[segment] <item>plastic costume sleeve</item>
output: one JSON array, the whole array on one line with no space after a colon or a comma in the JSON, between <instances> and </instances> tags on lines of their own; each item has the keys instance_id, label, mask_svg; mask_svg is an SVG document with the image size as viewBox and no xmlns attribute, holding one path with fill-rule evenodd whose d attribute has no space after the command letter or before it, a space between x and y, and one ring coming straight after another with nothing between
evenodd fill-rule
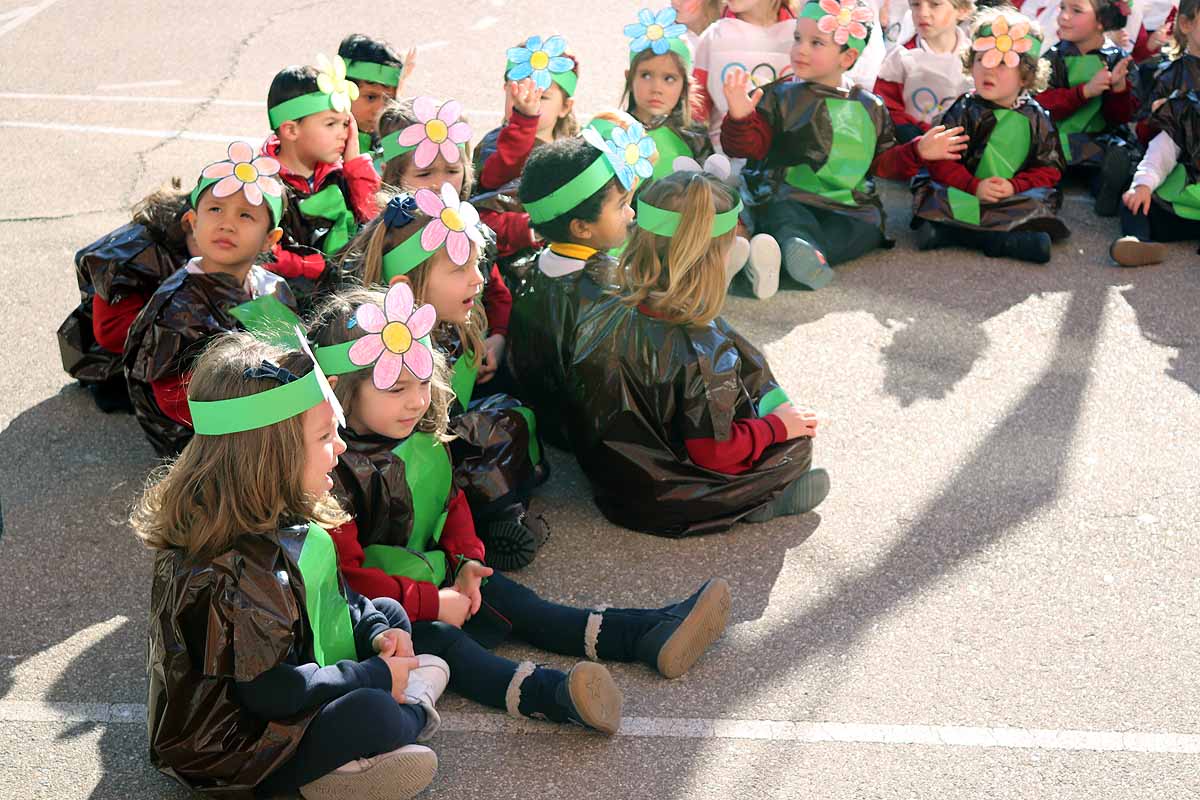
<instances>
[{"instance_id":1,"label":"plastic costume sleeve","mask_svg":"<svg viewBox=\"0 0 1200 800\"><path fill-rule=\"evenodd\" d=\"M57 330L64 371L83 383L102 383L123 374L121 355L102 348L95 342L92 311L94 296L111 305L134 295L149 298L163 281L188 260L187 252L176 252L153 238L145 226L130 222L78 251L75 256L76 276L80 292L80 303Z\"/></svg>"},{"instance_id":2,"label":"plastic costume sleeve","mask_svg":"<svg viewBox=\"0 0 1200 800\"><path fill-rule=\"evenodd\" d=\"M1015 174L1034 167L1052 167L1061 171L1065 169L1058 136L1048 113L1033 98L1027 98L1015 109L1003 109L971 92L960 98L945 113L942 123L948 127L963 126L970 139L961 164L977 178L996 177L1011 179ZM934 181L924 169L913 182L913 227L923 220L967 228L1000 231L1030 230L1048 232L1056 241L1069 235L1066 224L1056 215L1063 202L1059 187L1036 188L1013 195L998 202L982 204L974 195Z\"/></svg>"},{"instance_id":3,"label":"plastic costume sleeve","mask_svg":"<svg viewBox=\"0 0 1200 800\"><path fill-rule=\"evenodd\" d=\"M168 418L155 403L150 383L165 377L189 373L195 359L215 334L244 328L232 310L252 300L233 277L225 274L194 274L182 267L169 277L152 296L130 329L123 359L126 378L137 418L156 452L163 456L177 454L191 438L193 430ZM250 282L270 289L262 296L271 295L291 311L296 311L296 303L287 282L255 265L251 270Z\"/></svg>"},{"instance_id":4,"label":"plastic costume sleeve","mask_svg":"<svg viewBox=\"0 0 1200 800\"><path fill-rule=\"evenodd\" d=\"M1089 100L1068 119L1059 120L1056 124L1067 166L1099 166L1108 146L1123 146L1129 148L1134 162L1140 155L1140 149L1126 125L1109 123L1102 114L1103 97L1097 97ZM1070 88L1087 82L1102 66L1112 70L1128 54L1108 41L1095 53L1082 55L1074 43L1060 42L1041 55L1051 66L1048 89Z\"/></svg>"},{"instance_id":5,"label":"plastic costume sleeve","mask_svg":"<svg viewBox=\"0 0 1200 800\"><path fill-rule=\"evenodd\" d=\"M723 531L771 499L811 467L811 439L803 438L772 445L753 469L738 475L717 473L698 466L688 456L685 438L704 437L727 440L733 420L755 418L775 408L784 398L761 353L720 319L703 328L673 325L648 316L612 297L595 304L578 325L568 389L569 425L576 457L591 483L597 506L610 521L627 528L664 536L678 537Z\"/></svg>"},{"instance_id":6,"label":"plastic costume sleeve","mask_svg":"<svg viewBox=\"0 0 1200 800\"><path fill-rule=\"evenodd\" d=\"M784 80L767 85L758 108L774 133L766 160L749 162L743 171L747 207L754 211L773 201L793 201L846 214L883 230L884 211L869 170L877 154L896 145L894 126L883 100L861 87L836 89L802 81Z\"/></svg>"},{"instance_id":7,"label":"plastic costume sleeve","mask_svg":"<svg viewBox=\"0 0 1200 800\"><path fill-rule=\"evenodd\" d=\"M1177 91L1183 93L1200 91L1200 57L1185 53L1177 59L1171 60L1164 57L1158 57L1138 67L1139 95L1141 102L1136 116L1139 121L1149 118L1152 114L1153 103L1158 100L1167 98Z\"/></svg>"},{"instance_id":8,"label":"plastic costume sleeve","mask_svg":"<svg viewBox=\"0 0 1200 800\"><path fill-rule=\"evenodd\" d=\"M563 399L567 381L567 372L572 362L576 323L579 318L614 287L618 262L607 254L595 253L585 262L580 270L560 277L550 277L534 265L526 281L514 297L506 359L520 396L535 412L539 430L547 441L563 450L570 447Z\"/></svg>"},{"instance_id":9,"label":"plastic costume sleeve","mask_svg":"<svg viewBox=\"0 0 1200 800\"><path fill-rule=\"evenodd\" d=\"M323 186L313 193L301 192L290 183L285 183L288 200L281 224L283 236L279 247L302 256L323 255L327 265L318 277L285 276L302 310L307 311L324 295L334 290L341 279L336 264L336 256L357 230L358 226L346 201L348 190L341 169L330 173Z\"/></svg>"},{"instance_id":10,"label":"plastic costume sleeve","mask_svg":"<svg viewBox=\"0 0 1200 800\"><path fill-rule=\"evenodd\" d=\"M234 697L234 683L247 682L282 663L302 664L317 661L318 637L307 610L316 600L310 597L305 578L330 584L335 596L325 596L325 607L349 618L339 624L334 639L327 630L324 641L347 657L355 658L354 626L358 624L344 597L346 590L337 573L328 571L328 561L302 568L301 561L309 561L309 526L303 525L239 538L232 549L202 565L187 560L180 550L162 550L156 555L151 602L148 663L149 681L148 726L151 760L160 770L191 787L219 797L253 797L252 789L293 754L316 709L282 720L268 722L247 713Z\"/></svg>"},{"instance_id":11,"label":"plastic costume sleeve","mask_svg":"<svg viewBox=\"0 0 1200 800\"><path fill-rule=\"evenodd\" d=\"M469 202L478 209L486 224L490 214L524 214L524 208L518 198L519 176L494 190L480 191L471 197ZM537 256L537 250L524 250L508 257L496 256L493 260L498 265L507 285L514 292L525 278ZM480 174L488 158L497 151L499 139L503 128L497 128L487 134L474 151L474 167L476 176ZM540 147L543 143L535 139L533 149ZM493 244L493 253L497 252L495 248L495 234L490 239ZM480 267L486 277L488 273L481 261Z\"/></svg>"},{"instance_id":12,"label":"plastic costume sleeve","mask_svg":"<svg viewBox=\"0 0 1200 800\"><path fill-rule=\"evenodd\" d=\"M1194 92L1175 94L1152 115L1151 121L1158 129L1170 136L1180 150L1179 163L1154 194L1154 202L1177 216L1194 221L1200 220L1200 95Z\"/></svg>"}]
</instances>

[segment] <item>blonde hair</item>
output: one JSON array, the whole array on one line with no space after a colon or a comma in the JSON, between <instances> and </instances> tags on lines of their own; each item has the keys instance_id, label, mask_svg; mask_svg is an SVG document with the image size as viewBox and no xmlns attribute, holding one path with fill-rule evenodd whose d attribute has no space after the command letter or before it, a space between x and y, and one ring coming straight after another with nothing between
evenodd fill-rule
<instances>
[{"instance_id":1,"label":"blonde hair","mask_svg":"<svg viewBox=\"0 0 1200 800\"><path fill-rule=\"evenodd\" d=\"M383 257L387 252L399 246L412 236L418 235L432 219L419 210L414 210L413 221L401 227L388 227L385 222L386 213L381 213L362 227L346 248L341 261L343 273L356 274L361 284L368 287L384 286ZM460 341L466 350L474 353L476 364L481 363L488 322L481 302L471 309L466 325L456 325ZM404 276L411 288L418 303L422 302L434 257L445 250L440 248ZM385 209L392 198L401 194L385 188L379 195L379 208ZM477 259L482 249L472 243L476 247Z\"/></svg>"},{"instance_id":2,"label":"blonde hair","mask_svg":"<svg viewBox=\"0 0 1200 800\"><path fill-rule=\"evenodd\" d=\"M1044 37L1040 25L1034 20L1016 11L1010 6L997 6L980 9L973 22L970 37L972 41L979 37L981 29L991 26L998 18L1003 17L1010 27L1024 22L1029 25L1029 35L1039 40L1045 49ZM1034 93L1041 92L1046 88L1050 75L1050 64L1039 56L1031 55L1032 50L1019 55L1019 67L1023 90ZM963 55L964 72L969 75L979 54L972 48L967 48Z\"/></svg>"},{"instance_id":3,"label":"blonde hair","mask_svg":"<svg viewBox=\"0 0 1200 800\"><path fill-rule=\"evenodd\" d=\"M683 84L680 96L674 108L668 113L666 124L681 128L691 127L695 119L694 113L699 107L699 100L697 88L692 82L690 73L679 54L669 49L665 55L670 56L681 75ZM642 62L657 56L650 48L645 48L632 60L628 69L621 101L627 113L633 114L636 106L633 94L633 83L636 79L636 70Z\"/></svg>"},{"instance_id":4,"label":"blonde hair","mask_svg":"<svg viewBox=\"0 0 1200 800\"><path fill-rule=\"evenodd\" d=\"M385 138L412 125L419 123L414 110L414 99L407 99L403 101L389 101L381 115L379 123L379 133L381 138ZM394 156L383 164L382 183L398 190L407 188L404 184L404 175L412 165L415 150ZM464 146L465 152L460 159L464 170L462 187L459 198L466 200L471 196L475 180L470 142ZM460 121L468 121L465 114L460 114Z\"/></svg>"},{"instance_id":5,"label":"blonde hair","mask_svg":"<svg viewBox=\"0 0 1200 800\"><path fill-rule=\"evenodd\" d=\"M320 347L342 344L359 339L367 333L360 325L349 326L359 305L371 304L383 310L386 296L383 290L359 287L349 287L329 296L318 306L308 327L310 338ZM449 412L454 396L450 385L449 370L445 358L437 348L433 347L434 370L431 380L431 402L415 430L432 433L444 442L454 437L447 435ZM351 415L357 400L359 388L370 379L372 371L369 367L338 376L334 391L347 417Z\"/></svg>"},{"instance_id":6,"label":"blonde hair","mask_svg":"<svg viewBox=\"0 0 1200 800\"><path fill-rule=\"evenodd\" d=\"M140 200L132 209L132 222L145 227L151 239L161 246L183 253L187 252L187 239L189 232L189 227L183 218L185 213L191 208L190 192L181 189L181 180L175 176L168 182Z\"/></svg>"},{"instance_id":7,"label":"blonde hair","mask_svg":"<svg viewBox=\"0 0 1200 800\"><path fill-rule=\"evenodd\" d=\"M711 234L715 214L728 211L736 205L737 199L733 191L715 177L705 173L674 173L649 185L640 199L662 210L678 212L681 216L677 231L671 236L661 236L641 228L634 229L622 258L620 273L626 303L634 306L644 304L656 315L676 324L706 325L720 314L726 294L724 263L737 227L714 239Z\"/></svg>"},{"instance_id":8,"label":"blonde hair","mask_svg":"<svg viewBox=\"0 0 1200 800\"><path fill-rule=\"evenodd\" d=\"M329 493L317 497L304 491L302 481L306 452L301 414L278 423L253 430L218 436L196 434L173 463L154 471L129 520L136 535L148 549L183 549L191 559L213 558L230 549L238 537L248 534L268 534L284 526L312 521L330 529L349 519ZM212 401L244 397L280 386L275 379L246 377L246 371L271 360L299 376L311 372L312 362L300 351L289 352L261 341L242 331L218 336L199 358L188 385L189 400Z\"/></svg>"},{"instance_id":9,"label":"blonde hair","mask_svg":"<svg viewBox=\"0 0 1200 800\"><path fill-rule=\"evenodd\" d=\"M950 0L953 8L959 11L968 11L972 16L976 11L976 4L975 0ZM971 21L973 17L969 16L963 21Z\"/></svg>"}]
</instances>

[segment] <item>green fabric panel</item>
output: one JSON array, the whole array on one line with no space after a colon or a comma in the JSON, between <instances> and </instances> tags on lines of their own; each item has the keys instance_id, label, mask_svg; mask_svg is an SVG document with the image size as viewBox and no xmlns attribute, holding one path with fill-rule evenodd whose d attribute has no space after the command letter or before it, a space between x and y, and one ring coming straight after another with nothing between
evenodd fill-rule
<instances>
[{"instance_id":1,"label":"green fabric panel","mask_svg":"<svg viewBox=\"0 0 1200 800\"><path fill-rule=\"evenodd\" d=\"M298 203L298 209L305 216L325 219L330 221L330 228L322 243L322 250L326 255L337 253L347 244L357 229L357 223L353 214L347 206L345 197L338 185L333 184Z\"/></svg>"},{"instance_id":2,"label":"green fabric panel","mask_svg":"<svg viewBox=\"0 0 1200 800\"><path fill-rule=\"evenodd\" d=\"M794 187L844 205L856 205L852 192L863 184L874 159L877 140L874 123L865 107L857 101L826 97L825 102L830 118L833 140L825 164L815 173L808 164L799 164L789 169L784 179Z\"/></svg>"},{"instance_id":3,"label":"green fabric panel","mask_svg":"<svg viewBox=\"0 0 1200 800\"><path fill-rule=\"evenodd\" d=\"M367 154L371 153L372 136L368 133L358 132L358 139L360 151L360 154Z\"/></svg>"},{"instance_id":4,"label":"green fabric panel","mask_svg":"<svg viewBox=\"0 0 1200 800\"><path fill-rule=\"evenodd\" d=\"M386 545L372 545L364 548L364 568L380 569L389 575L431 583L438 587L444 582L448 572L446 555L443 551L437 550L421 553L414 552L404 548Z\"/></svg>"},{"instance_id":5,"label":"green fabric panel","mask_svg":"<svg viewBox=\"0 0 1200 800\"><path fill-rule=\"evenodd\" d=\"M782 387L777 386L767 393L760 399L758 409L758 416L761 418L771 413L785 403L791 402L785 391Z\"/></svg>"},{"instance_id":6,"label":"green fabric panel","mask_svg":"<svg viewBox=\"0 0 1200 800\"><path fill-rule=\"evenodd\" d=\"M474 353L467 351L455 362L451 380L451 386L456 396L464 409L468 406L472 398L478 372L478 367L475 361Z\"/></svg>"},{"instance_id":7,"label":"green fabric panel","mask_svg":"<svg viewBox=\"0 0 1200 800\"><path fill-rule=\"evenodd\" d=\"M310 523L298 563L305 590L305 609L314 637L314 658L320 666L329 666L343 660L358 660L349 608L341 591L335 546L329 534L317 525Z\"/></svg>"},{"instance_id":8,"label":"green fabric panel","mask_svg":"<svg viewBox=\"0 0 1200 800\"><path fill-rule=\"evenodd\" d=\"M535 465L541 463L541 452L536 431L536 419L533 410L527 407L521 406L514 409L525 418L529 432L528 453L531 464Z\"/></svg>"},{"instance_id":9,"label":"green fabric panel","mask_svg":"<svg viewBox=\"0 0 1200 800\"><path fill-rule=\"evenodd\" d=\"M409 487L413 505L412 532L406 546L413 550L424 551L440 540L447 513L452 487L452 467L446 446L432 434L418 431L413 433L396 447L392 452L405 463L405 480Z\"/></svg>"},{"instance_id":10,"label":"green fabric panel","mask_svg":"<svg viewBox=\"0 0 1200 800\"><path fill-rule=\"evenodd\" d=\"M296 340L295 327L301 324L297 315L273 294L268 294L234 307L228 312L249 331L261 338L276 344L294 345Z\"/></svg>"},{"instance_id":11,"label":"green fabric panel","mask_svg":"<svg viewBox=\"0 0 1200 800\"><path fill-rule=\"evenodd\" d=\"M658 180L674 172L673 163L677 157L684 156L691 158L695 155L681 137L667 125L662 125L649 133L650 138L655 142L658 150L658 157L650 180Z\"/></svg>"},{"instance_id":12,"label":"green fabric panel","mask_svg":"<svg viewBox=\"0 0 1200 800\"><path fill-rule=\"evenodd\" d=\"M1064 120L1055 123L1058 130L1064 154L1067 160L1071 160L1069 140L1070 135L1083 132L1097 132L1104 129L1105 123L1101 112L1102 98L1096 97L1089 100L1071 116ZM1092 55L1065 57L1068 74L1068 86L1074 87L1087 82L1102 68L1103 63L1099 56Z\"/></svg>"},{"instance_id":13,"label":"green fabric panel","mask_svg":"<svg viewBox=\"0 0 1200 800\"><path fill-rule=\"evenodd\" d=\"M1181 164L1177 164L1167 178L1160 186L1156 193L1161 199L1171 204L1174 213L1182 218L1196 221L1200 219L1200 184L1188 184L1186 168Z\"/></svg>"},{"instance_id":14,"label":"green fabric panel","mask_svg":"<svg viewBox=\"0 0 1200 800\"><path fill-rule=\"evenodd\" d=\"M948 187L948 200L954 218L958 221L976 226L980 224L980 201L973 195L953 187Z\"/></svg>"},{"instance_id":15,"label":"green fabric panel","mask_svg":"<svg viewBox=\"0 0 1200 800\"><path fill-rule=\"evenodd\" d=\"M1014 110L998 109L994 112L997 120L975 173L975 177L981 179L996 177L1011 179L1019 170L1028 156L1032 140L1032 133L1029 118Z\"/></svg>"}]
</instances>

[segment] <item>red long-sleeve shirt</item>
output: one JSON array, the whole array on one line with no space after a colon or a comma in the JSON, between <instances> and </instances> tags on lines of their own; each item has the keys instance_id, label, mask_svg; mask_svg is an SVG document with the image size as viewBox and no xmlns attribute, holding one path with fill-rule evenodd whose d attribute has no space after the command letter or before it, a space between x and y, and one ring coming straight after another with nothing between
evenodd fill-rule
<instances>
[{"instance_id":1,"label":"red long-sleeve shirt","mask_svg":"<svg viewBox=\"0 0 1200 800\"><path fill-rule=\"evenodd\" d=\"M1049 111L1053 120L1058 121L1068 118L1090 100L1083 95L1084 84L1075 87L1047 89L1036 96L1037 102ZM1114 125L1122 125L1131 121L1137 106L1137 101L1127 81L1125 90L1121 92L1105 91L1102 96L1102 115L1107 122Z\"/></svg>"},{"instance_id":2,"label":"red long-sleeve shirt","mask_svg":"<svg viewBox=\"0 0 1200 800\"><path fill-rule=\"evenodd\" d=\"M520 176L526 161L535 144L539 117L528 116L514 109L508 121L501 129L496 141L496 150L485 160L477 180L479 188L484 191L494 191Z\"/></svg>"},{"instance_id":3,"label":"red long-sleeve shirt","mask_svg":"<svg viewBox=\"0 0 1200 800\"><path fill-rule=\"evenodd\" d=\"M388 574L381 569L363 567L364 549L359 541L356 522L352 520L329 532L337 550L339 566L351 588L368 598L387 597L400 601L412 622L437 620L439 610L438 587L431 583ZM438 546L447 554L451 569L461 560L485 561L485 547L476 534L469 506L464 493L456 491L449 503L447 517Z\"/></svg>"},{"instance_id":4,"label":"red long-sleeve shirt","mask_svg":"<svg viewBox=\"0 0 1200 800\"><path fill-rule=\"evenodd\" d=\"M482 222L492 229L496 234L498 255L502 258L510 257L536 245L528 213L513 211L503 212L487 209L480 209L479 213Z\"/></svg>"},{"instance_id":5,"label":"red long-sleeve shirt","mask_svg":"<svg viewBox=\"0 0 1200 800\"><path fill-rule=\"evenodd\" d=\"M765 450L773 444L787 440L787 431L783 422L777 415L771 414L763 418L736 420L732 423L729 439L721 441L711 438L685 440L685 446L692 461L701 467L725 474L736 475L751 470L756 464Z\"/></svg>"},{"instance_id":6,"label":"red long-sleeve shirt","mask_svg":"<svg viewBox=\"0 0 1200 800\"><path fill-rule=\"evenodd\" d=\"M146 298L140 294L131 294L122 298L115 303L109 304L97 294L93 297L92 310L94 340L104 349L119 354L123 352L128 330L146 303Z\"/></svg>"},{"instance_id":7,"label":"red long-sleeve shirt","mask_svg":"<svg viewBox=\"0 0 1200 800\"><path fill-rule=\"evenodd\" d=\"M151 388L154 399L160 410L168 417L177 423L192 427L192 422L187 402L187 391L190 373L178 374L151 381Z\"/></svg>"},{"instance_id":8,"label":"red long-sleeve shirt","mask_svg":"<svg viewBox=\"0 0 1200 800\"><path fill-rule=\"evenodd\" d=\"M507 336L509 321L513 302L511 293L501 275L497 264L493 263L486 288L483 294L483 302L489 326L489 333Z\"/></svg>"},{"instance_id":9,"label":"red long-sleeve shirt","mask_svg":"<svg viewBox=\"0 0 1200 800\"><path fill-rule=\"evenodd\" d=\"M1149 39L1150 33L1143 24L1140 29L1131 54L1135 63L1140 64L1159 54L1159 50L1151 50L1149 46ZM1162 24L1162 28L1169 28L1175 21L1178 9L1178 5L1172 8Z\"/></svg>"},{"instance_id":10,"label":"red long-sleeve shirt","mask_svg":"<svg viewBox=\"0 0 1200 800\"><path fill-rule=\"evenodd\" d=\"M959 161L939 161L927 163L926 167L934 180L945 185L953 187L973 195L977 191L980 181ZM1046 166L1040 166L1019 172L1010 180L1016 194L1033 188L1054 186L1060 182L1062 176L1058 169Z\"/></svg>"}]
</instances>

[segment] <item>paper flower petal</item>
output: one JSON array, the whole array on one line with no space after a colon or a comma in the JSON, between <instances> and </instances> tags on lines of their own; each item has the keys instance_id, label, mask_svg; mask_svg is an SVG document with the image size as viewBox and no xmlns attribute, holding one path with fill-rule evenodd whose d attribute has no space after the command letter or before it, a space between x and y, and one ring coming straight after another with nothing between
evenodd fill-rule
<instances>
[{"instance_id":1,"label":"paper flower petal","mask_svg":"<svg viewBox=\"0 0 1200 800\"><path fill-rule=\"evenodd\" d=\"M454 164L458 162L461 154L458 144L450 139L446 139L440 145L436 145L444 161L449 164Z\"/></svg>"},{"instance_id":2,"label":"paper flower petal","mask_svg":"<svg viewBox=\"0 0 1200 800\"><path fill-rule=\"evenodd\" d=\"M439 218L435 218L425 226L421 234L421 245L426 251L431 252L435 250L445 242L449 230L443 222Z\"/></svg>"},{"instance_id":3,"label":"paper flower petal","mask_svg":"<svg viewBox=\"0 0 1200 800\"><path fill-rule=\"evenodd\" d=\"M674 23L677 17L676 11L672 7L668 6L660 10L654 17L654 23L665 28Z\"/></svg>"},{"instance_id":4,"label":"paper flower petal","mask_svg":"<svg viewBox=\"0 0 1200 800\"><path fill-rule=\"evenodd\" d=\"M646 24L634 23L624 26L623 31L624 35L632 39L644 36L646 29Z\"/></svg>"},{"instance_id":5,"label":"paper flower petal","mask_svg":"<svg viewBox=\"0 0 1200 800\"><path fill-rule=\"evenodd\" d=\"M456 122L460 118L462 111L462 104L456 100L449 100L441 106L435 117L448 125L448 126Z\"/></svg>"},{"instance_id":6,"label":"paper flower petal","mask_svg":"<svg viewBox=\"0 0 1200 800\"><path fill-rule=\"evenodd\" d=\"M462 231L451 231L446 238L446 250L452 262L456 265L461 266L465 264L470 256L471 244L469 237Z\"/></svg>"},{"instance_id":7,"label":"paper flower petal","mask_svg":"<svg viewBox=\"0 0 1200 800\"><path fill-rule=\"evenodd\" d=\"M818 29L822 32L828 34L832 33L838 29L838 23L836 17L830 16L824 16L818 22Z\"/></svg>"},{"instance_id":8,"label":"paper flower petal","mask_svg":"<svg viewBox=\"0 0 1200 800\"><path fill-rule=\"evenodd\" d=\"M993 49L996 44L996 38L993 36L982 37L976 38L972 44L972 49L977 52L981 52Z\"/></svg>"},{"instance_id":9,"label":"paper flower petal","mask_svg":"<svg viewBox=\"0 0 1200 800\"><path fill-rule=\"evenodd\" d=\"M408 316L406 324L414 339L418 339L430 333L437 320L436 308L431 304L426 304L419 307Z\"/></svg>"},{"instance_id":10,"label":"paper flower petal","mask_svg":"<svg viewBox=\"0 0 1200 800\"><path fill-rule=\"evenodd\" d=\"M412 124L401 130L397 140L399 145L405 147L414 147L418 144L426 139L426 132L424 123Z\"/></svg>"},{"instance_id":11,"label":"paper flower petal","mask_svg":"<svg viewBox=\"0 0 1200 800\"><path fill-rule=\"evenodd\" d=\"M992 33L997 36L1004 35L1009 33L1009 26L1008 21L1004 16L999 16L994 21L992 25Z\"/></svg>"},{"instance_id":12,"label":"paper flower petal","mask_svg":"<svg viewBox=\"0 0 1200 800\"><path fill-rule=\"evenodd\" d=\"M274 176L278 174L280 167L279 162L274 158L267 156L261 156L256 158L251 162L260 176Z\"/></svg>"},{"instance_id":13,"label":"paper flower petal","mask_svg":"<svg viewBox=\"0 0 1200 800\"><path fill-rule=\"evenodd\" d=\"M247 200L251 205L258 206L262 204L263 200L263 194L256 182L242 184L242 188Z\"/></svg>"},{"instance_id":14,"label":"paper flower petal","mask_svg":"<svg viewBox=\"0 0 1200 800\"><path fill-rule=\"evenodd\" d=\"M532 50L527 47L520 47L509 48L506 52L506 57L508 61L516 63L524 62L528 62L532 56Z\"/></svg>"},{"instance_id":15,"label":"paper flower petal","mask_svg":"<svg viewBox=\"0 0 1200 800\"><path fill-rule=\"evenodd\" d=\"M641 52L651 45L650 40L643 34L641 34L636 36L630 44L630 50L633 52Z\"/></svg>"},{"instance_id":16,"label":"paper flower petal","mask_svg":"<svg viewBox=\"0 0 1200 800\"><path fill-rule=\"evenodd\" d=\"M664 36L667 38L681 38L688 30L686 26L680 23L676 23L666 26L664 29Z\"/></svg>"},{"instance_id":17,"label":"paper flower petal","mask_svg":"<svg viewBox=\"0 0 1200 800\"><path fill-rule=\"evenodd\" d=\"M548 64L548 70L552 73L559 74L574 71L575 63L571 58L563 56L556 56L551 58Z\"/></svg>"},{"instance_id":18,"label":"paper flower petal","mask_svg":"<svg viewBox=\"0 0 1200 800\"><path fill-rule=\"evenodd\" d=\"M982 64L985 68L993 68L999 65L1003 57L1002 53L997 49L993 48L983 53L980 60Z\"/></svg>"},{"instance_id":19,"label":"paper flower petal","mask_svg":"<svg viewBox=\"0 0 1200 800\"><path fill-rule=\"evenodd\" d=\"M367 366L375 362L386 349L381 334L370 334L355 341L348 352L348 356L351 363L357 366Z\"/></svg>"},{"instance_id":20,"label":"paper flower petal","mask_svg":"<svg viewBox=\"0 0 1200 800\"><path fill-rule=\"evenodd\" d=\"M385 296L385 315L388 322L406 322L413 313L414 297L412 290L405 282L399 282L389 288Z\"/></svg>"},{"instance_id":21,"label":"paper flower petal","mask_svg":"<svg viewBox=\"0 0 1200 800\"><path fill-rule=\"evenodd\" d=\"M419 209L425 214L432 217L439 217L445 206L438 194L429 189L419 189L414 196L416 202Z\"/></svg>"},{"instance_id":22,"label":"paper flower petal","mask_svg":"<svg viewBox=\"0 0 1200 800\"><path fill-rule=\"evenodd\" d=\"M1017 53L1010 49L1003 54L1003 61L1005 65L1011 68L1018 68L1020 61L1020 57Z\"/></svg>"},{"instance_id":23,"label":"paper flower petal","mask_svg":"<svg viewBox=\"0 0 1200 800\"><path fill-rule=\"evenodd\" d=\"M204 178L221 178L233 175L235 165L229 161L220 161L208 165L202 170L201 175Z\"/></svg>"},{"instance_id":24,"label":"paper flower petal","mask_svg":"<svg viewBox=\"0 0 1200 800\"><path fill-rule=\"evenodd\" d=\"M440 192L440 197L444 208L456 209L461 201L457 191L448 183L443 183Z\"/></svg>"},{"instance_id":25,"label":"paper flower petal","mask_svg":"<svg viewBox=\"0 0 1200 800\"><path fill-rule=\"evenodd\" d=\"M652 42L650 46L655 55L665 55L670 49L669 40L665 38L659 38Z\"/></svg>"},{"instance_id":26,"label":"paper flower petal","mask_svg":"<svg viewBox=\"0 0 1200 800\"><path fill-rule=\"evenodd\" d=\"M244 185L241 180L234 175L230 175L221 179L213 186L212 195L217 198L223 198L232 195L241 189Z\"/></svg>"},{"instance_id":27,"label":"paper flower petal","mask_svg":"<svg viewBox=\"0 0 1200 800\"><path fill-rule=\"evenodd\" d=\"M548 56L553 57L561 55L566 50L566 41L562 36L556 35L547 39L541 48Z\"/></svg>"},{"instance_id":28,"label":"paper flower petal","mask_svg":"<svg viewBox=\"0 0 1200 800\"><path fill-rule=\"evenodd\" d=\"M527 60L515 63L506 76L509 80L518 81L528 78L532 75L533 69Z\"/></svg>"},{"instance_id":29,"label":"paper flower petal","mask_svg":"<svg viewBox=\"0 0 1200 800\"><path fill-rule=\"evenodd\" d=\"M355 314L355 319L357 323L361 328L369 333L381 333L386 326L387 322L384 312L372 303L364 303L357 308Z\"/></svg>"},{"instance_id":30,"label":"paper flower petal","mask_svg":"<svg viewBox=\"0 0 1200 800\"><path fill-rule=\"evenodd\" d=\"M260 175L256 182L257 187L264 194L279 198L282 194L282 187L278 180L273 177Z\"/></svg>"},{"instance_id":31,"label":"paper flower petal","mask_svg":"<svg viewBox=\"0 0 1200 800\"><path fill-rule=\"evenodd\" d=\"M469 124L460 120L449 127L447 135L449 140L459 145L467 143L471 140L472 130Z\"/></svg>"},{"instance_id":32,"label":"paper flower petal","mask_svg":"<svg viewBox=\"0 0 1200 800\"><path fill-rule=\"evenodd\" d=\"M420 123L425 123L436 117L438 112L437 100L427 96L423 96L415 99L413 105L414 114Z\"/></svg>"},{"instance_id":33,"label":"paper flower petal","mask_svg":"<svg viewBox=\"0 0 1200 800\"><path fill-rule=\"evenodd\" d=\"M837 0L820 0L819 4L820 8L828 14L836 17L840 12L841 6Z\"/></svg>"},{"instance_id":34,"label":"paper flower petal","mask_svg":"<svg viewBox=\"0 0 1200 800\"><path fill-rule=\"evenodd\" d=\"M480 218L477 210L474 206L467 202L461 202L458 207L458 213L460 218L463 222L466 229L476 228L480 223Z\"/></svg>"},{"instance_id":35,"label":"paper flower petal","mask_svg":"<svg viewBox=\"0 0 1200 800\"><path fill-rule=\"evenodd\" d=\"M414 166L418 169L423 169L432 164L439 152L439 145L428 138L423 138L417 146L414 154L413 161Z\"/></svg>"},{"instance_id":36,"label":"paper flower petal","mask_svg":"<svg viewBox=\"0 0 1200 800\"><path fill-rule=\"evenodd\" d=\"M655 24L656 20L653 12L646 8L642 8L637 13L638 21L644 26Z\"/></svg>"},{"instance_id":37,"label":"paper flower petal","mask_svg":"<svg viewBox=\"0 0 1200 800\"><path fill-rule=\"evenodd\" d=\"M386 351L381 354L376 362L372 374L373 384L377 389L385 391L391 388L396 382L404 366L405 359L403 355Z\"/></svg>"},{"instance_id":38,"label":"paper flower petal","mask_svg":"<svg viewBox=\"0 0 1200 800\"><path fill-rule=\"evenodd\" d=\"M415 340L420 337L414 335L414 340L410 349L405 355L404 364L416 378L423 381L429 379L432 375L434 364L431 351L422 342ZM432 305L425 307L432 309Z\"/></svg>"}]
</instances>

